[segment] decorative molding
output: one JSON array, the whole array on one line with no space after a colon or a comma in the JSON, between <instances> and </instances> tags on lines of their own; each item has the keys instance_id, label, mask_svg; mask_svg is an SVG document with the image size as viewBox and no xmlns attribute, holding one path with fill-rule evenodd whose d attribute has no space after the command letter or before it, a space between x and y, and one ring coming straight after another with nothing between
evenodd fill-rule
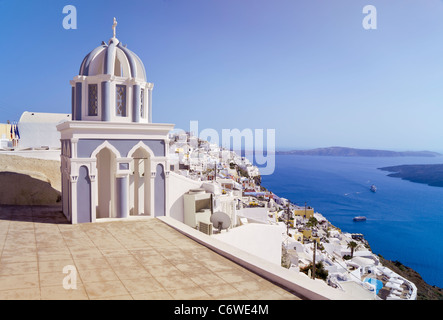
<instances>
[{"instance_id":1,"label":"decorative molding","mask_svg":"<svg viewBox=\"0 0 443 320\"><path fill-rule=\"evenodd\" d=\"M108 148L112 152L115 154L116 158L121 158L120 152L111 144L106 140L93 151L91 155L91 158L96 158L97 154L102 150L106 148Z\"/></svg>"},{"instance_id":2,"label":"decorative molding","mask_svg":"<svg viewBox=\"0 0 443 320\"><path fill-rule=\"evenodd\" d=\"M128 152L127 157L132 159L134 153L140 148L141 148L147 152L148 152L149 155L151 160L155 158L154 152L142 141L140 141Z\"/></svg>"}]
</instances>

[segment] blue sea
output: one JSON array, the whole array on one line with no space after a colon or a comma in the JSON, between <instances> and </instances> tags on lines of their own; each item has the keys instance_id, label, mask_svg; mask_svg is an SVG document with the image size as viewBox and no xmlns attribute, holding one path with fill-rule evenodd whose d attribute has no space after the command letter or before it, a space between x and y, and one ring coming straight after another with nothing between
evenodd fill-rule
<instances>
[{"instance_id":1,"label":"blue sea","mask_svg":"<svg viewBox=\"0 0 443 320\"><path fill-rule=\"evenodd\" d=\"M262 176L262 185L279 196L290 199L294 203L304 207L305 202L327 218L335 226L345 232L362 233L370 244L372 251L390 260L397 260L417 271L428 284L443 287L443 188L425 185L387 176L389 172L376 169L381 167L408 164L422 164L443 163L443 157L343 157L276 155L276 168L272 175ZM367 222L353 222L354 216L367 216ZM374 194L369 189L372 184L376 185L378 191Z\"/></svg>"}]
</instances>

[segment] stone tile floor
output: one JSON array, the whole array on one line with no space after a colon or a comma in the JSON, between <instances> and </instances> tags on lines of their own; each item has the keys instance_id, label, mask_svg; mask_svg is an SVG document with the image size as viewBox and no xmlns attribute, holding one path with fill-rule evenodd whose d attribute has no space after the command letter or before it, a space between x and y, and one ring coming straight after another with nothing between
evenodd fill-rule
<instances>
[{"instance_id":1,"label":"stone tile floor","mask_svg":"<svg viewBox=\"0 0 443 320\"><path fill-rule=\"evenodd\" d=\"M294 295L188 238L157 219L129 220L77 225L68 224L59 207L0 206L0 299L82 300L89 299L184 300L214 300L300 299ZM62 283L75 274L72 270L77 270L76 289L65 289ZM63 272L65 266L72 266L76 268Z\"/></svg>"}]
</instances>

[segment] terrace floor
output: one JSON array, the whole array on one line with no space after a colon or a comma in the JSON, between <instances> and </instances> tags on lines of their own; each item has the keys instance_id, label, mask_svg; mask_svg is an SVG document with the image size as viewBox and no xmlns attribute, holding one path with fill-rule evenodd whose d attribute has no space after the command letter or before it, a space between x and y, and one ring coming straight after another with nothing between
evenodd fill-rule
<instances>
[{"instance_id":1,"label":"terrace floor","mask_svg":"<svg viewBox=\"0 0 443 320\"><path fill-rule=\"evenodd\" d=\"M251 300L264 299L269 300L300 299L293 294L253 273L192 240L154 217L141 220L125 220L76 225L68 224L59 207L0 206L0 299L41 300L125 299L148 300L195 300L199 299L210 300ZM76 289L65 289L63 283L77 273ZM73 266L73 269L63 271L66 266Z\"/></svg>"}]
</instances>

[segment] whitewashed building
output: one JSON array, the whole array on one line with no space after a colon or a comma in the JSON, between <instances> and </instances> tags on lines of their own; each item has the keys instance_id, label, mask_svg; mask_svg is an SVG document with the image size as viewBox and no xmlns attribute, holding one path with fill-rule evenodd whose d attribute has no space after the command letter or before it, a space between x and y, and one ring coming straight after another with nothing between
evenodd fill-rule
<instances>
[{"instance_id":1,"label":"whitewashed building","mask_svg":"<svg viewBox=\"0 0 443 320\"><path fill-rule=\"evenodd\" d=\"M60 148L60 132L58 132L56 126L61 123L72 120L70 114L46 113L42 113L25 111L21 116L18 125L20 135L20 139L18 147L21 149L32 148L39 148L43 147L52 148Z\"/></svg>"},{"instance_id":2,"label":"whitewashed building","mask_svg":"<svg viewBox=\"0 0 443 320\"><path fill-rule=\"evenodd\" d=\"M145 68L139 57L119 41L115 35L116 22L114 25L114 35L107 43L103 42L83 59L78 75L70 82L72 87L72 119L57 126L61 134L61 159L63 212L72 224L93 222L101 218L124 218L130 215L140 215L161 216L168 215L169 166L168 159L169 147L168 132L173 129L173 124L152 124L152 99L153 83L147 82Z\"/></svg>"}]
</instances>

